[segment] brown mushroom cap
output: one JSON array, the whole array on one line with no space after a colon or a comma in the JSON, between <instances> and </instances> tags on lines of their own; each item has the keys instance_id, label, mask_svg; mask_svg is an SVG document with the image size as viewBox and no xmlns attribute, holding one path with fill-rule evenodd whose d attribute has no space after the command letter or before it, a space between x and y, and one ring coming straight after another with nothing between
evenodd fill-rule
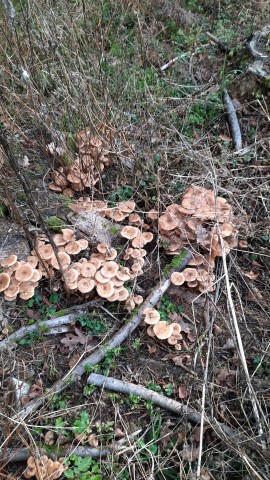
<instances>
[{"instance_id":1,"label":"brown mushroom cap","mask_svg":"<svg viewBox=\"0 0 270 480\"><path fill-rule=\"evenodd\" d=\"M10 276L6 273L0 273L0 292L1 292L8 288L10 284Z\"/></svg>"},{"instance_id":2,"label":"brown mushroom cap","mask_svg":"<svg viewBox=\"0 0 270 480\"><path fill-rule=\"evenodd\" d=\"M137 295L133 297L133 299L136 305L138 305L142 304L144 299L143 298L141 295Z\"/></svg>"},{"instance_id":3,"label":"brown mushroom cap","mask_svg":"<svg viewBox=\"0 0 270 480\"><path fill-rule=\"evenodd\" d=\"M224 237L224 238L229 236L232 235L233 231L233 229L232 225L228 223L223 223L225 224L221 225L220 229L222 237Z\"/></svg>"},{"instance_id":4,"label":"brown mushroom cap","mask_svg":"<svg viewBox=\"0 0 270 480\"><path fill-rule=\"evenodd\" d=\"M147 211L146 218L147 218L151 220L155 220L158 219L159 214L157 210L153 209L151 209L148 213Z\"/></svg>"},{"instance_id":5,"label":"brown mushroom cap","mask_svg":"<svg viewBox=\"0 0 270 480\"><path fill-rule=\"evenodd\" d=\"M81 275L84 277L94 277L96 273L96 269L95 265L91 262L86 262L81 265Z\"/></svg>"},{"instance_id":6,"label":"brown mushroom cap","mask_svg":"<svg viewBox=\"0 0 270 480\"><path fill-rule=\"evenodd\" d=\"M19 265L15 272L15 279L21 282L26 282L32 278L34 271L34 270L32 267L29 263L27 263Z\"/></svg>"},{"instance_id":7,"label":"brown mushroom cap","mask_svg":"<svg viewBox=\"0 0 270 480\"><path fill-rule=\"evenodd\" d=\"M75 235L73 230L68 228L66 228L62 229L62 231L63 239L67 242L72 241L70 240L74 240Z\"/></svg>"},{"instance_id":8,"label":"brown mushroom cap","mask_svg":"<svg viewBox=\"0 0 270 480\"><path fill-rule=\"evenodd\" d=\"M104 264L100 271L104 278L105 277L110 278L114 277L119 269L119 265L115 262L113 261L109 261L105 263Z\"/></svg>"},{"instance_id":9,"label":"brown mushroom cap","mask_svg":"<svg viewBox=\"0 0 270 480\"><path fill-rule=\"evenodd\" d=\"M98 283L96 287L97 292L100 297L104 298L108 298L112 296L114 292L114 285L112 281L110 281L104 284Z\"/></svg>"},{"instance_id":10,"label":"brown mushroom cap","mask_svg":"<svg viewBox=\"0 0 270 480\"><path fill-rule=\"evenodd\" d=\"M144 239L142 235L135 237L132 241L132 246L137 249L138 248L142 248L146 245L147 241Z\"/></svg>"},{"instance_id":11,"label":"brown mushroom cap","mask_svg":"<svg viewBox=\"0 0 270 480\"><path fill-rule=\"evenodd\" d=\"M181 330L181 326L177 323L175 322L171 324L173 331L172 335L176 335L180 334Z\"/></svg>"},{"instance_id":12,"label":"brown mushroom cap","mask_svg":"<svg viewBox=\"0 0 270 480\"><path fill-rule=\"evenodd\" d=\"M9 285L5 290L4 293L6 296L11 297L15 296L19 293L20 287L20 282L19 282L13 277L11 277ZM1 279L0 282L1 284Z\"/></svg>"},{"instance_id":13,"label":"brown mushroom cap","mask_svg":"<svg viewBox=\"0 0 270 480\"><path fill-rule=\"evenodd\" d=\"M145 315L144 322L150 325L153 325L158 323L160 319L160 314L156 309L151 307L146 307L148 308L144 309L143 314Z\"/></svg>"},{"instance_id":14,"label":"brown mushroom cap","mask_svg":"<svg viewBox=\"0 0 270 480\"><path fill-rule=\"evenodd\" d=\"M135 224L133 225L140 226L143 222L143 221L140 216L136 213L131 213L129 216L129 222Z\"/></svg>"},{"instance_id":15,"label":"brown mushroom cap","mask_svg":"<svg viewBox=\"0 0 270 480\"><path fill-rule=\"evenodd\" d=\"M101 243L99 244L98 244L96 248L97 248L98 252L102 253L102 254L106 253L109 248L109 246L105 243Z\"/></svg>"},{"instance_id":16,"label":"brown mushroom cap","mask_svg":"<svg viewBox=\"0 0 270 480\"><path fill-rule=\"evenodd\" d=\"M193 266L198 266L204 263L204 257L203 255L195 254L194 254L190 261L189 260L188 265Z\"/></svg>"},{"instance_id":17,"label":"brown mushroom cap","mask_svg":"<svg viewBox=\"0 0 270 480\"><path fill-rule=\"evenodd\" d=\"M82 293L87 293L93 290L95 286L95 282L92 278L84 277L86 278L82 278L78 281L77 286L78 290Z\"/></svg>"},{"instance_id":18,"label":"brown mushroom cap","mask_svg":"<svg viewBox=\"0 0 270 480\"><path fill-rule=\"evenodd\" d=\"M58 252L58 254L59 260L63 270L64 270L70 265L71 261L70 256L65 252ZM50 261L51 264L54 269L59 270L59 265L56 257L54 256L53 256Z\"/></svg>"},{"instance_id":19,"label":"brown mushroom cap","mask_svg":"<svg viewBox=\"0 0 270 480\"><path fill-rule=\"evenodd\" d=\"M167 324L167 322L165 321L160 321L154 325L153 330L157 338L161 339L165 339L169 338L172 334L173 333L173 329L171 325Z\"/></svg>"},{"instance_id":20,"label":"brown mushroom cap","mask_svg":"<svg viewBox=\"0 0 270 480\"><path fill-rule=\"evenodd\" d=\"M43 259L47 260L51 259L54 254L54 252L52 246L50 244L46 244L42 246L38 249L38 251L40 255Z\"/></svg>"},{"instance_id":21,"label":"brown mushroom cap","mask_svg":"<svg viewBox=\"0 0 270 480\"><path fill-rule=\"evenodd\" d=\"M112 294L113 295L107 298L108 301L113 302L117 300L118 300L118 294L119 292L114 291L114 293Z\"/></svg>"},{"instance_id":22,"label":"brown mushroom cap","mask_svg":"<svg viewBox=\"0 0 270 480\"><path fill-rule=\"evenodd\" d=\"M148 336L152 337L150 338L155 338L155 334L153 330L153 325L149 325L147 328L146 333L147 331Z\"/></svg>"},{"instance_id":23,"label":"brown mushroom cap","mask_svg":"<svg viewBox=\"0 0 270 480\"><path fill-rule=\"evenodd\" d=\"M97 270L101 267L102 263L102 261L98 258L96 258L91 255L90 260L91 263L95 266Z\"/></svg>"},{"instance_id":24,"label":"brown mushroom cap","mask_svg":"<svg viewBox=\"0 0 270 480\"><path fill-rule=\"evenodd\" d=\"M20 288L19 297L24 300L27 300L34 296L34 288L31 283L32 282L27 281L20 283Z\"/></svg>"},{"instance_id":25,"label":"brown mushroom cap","mask_svg":"<svg viewBox=\"0 0 270 480\"><path fill-rule=\"evenodd\" d=\"M115 287L122 287L124 285L124 281L120 280L115 276L115 277L110 278L110 279L114 284Z\"/></svg>"},{"instance_id":26,"label":"brown mushroom cap","mask_svg":"<svg viewBox=\"0 0 270 480\"><path fill-rule=\"evenodd\" d=\"M28 256L27 259L27 263L28 263L34 268L36 268L37 265L39 260L37 259L39 258L35 255L30 255L32 256Z\"/></svg>"},{"instance_id":27,"label":"brown mushroom cap","mask_svg":"<svg viewBox=\"0 0 270 480\"><path fill-rule=\"evenodd\" d=\"M9 302L16 300L17 296L18 295L11 296L7 296L4 291L4 299L7 301L11 301Z\"/></svg>"},{"instance_id":28,"label":"brown mushroom cap","mask_svg":"<svg viewBox=\"0 0 270 480\"><path fill-rule=\"evenodd\" d=\"M56 246L66 245L65 244L67 243L62 234L58 233L58 234L53 235L53 240Z\"/></svg>"},{"instance_id":29,"label":"brown mushroom cap","mask_svg":"<svg viewBox=\"0 0 270 480\"><path fill-rule=\"evenodd\" d=\"M176 337L172 335L173 336L170 336L167 340L168 344L171 345L176 345L178 341Z\"/></svg>"},{"instance_id":30,"label":"brown mushroom cap","mask_svg":"<svg viewBox=\"0 0 270 480\"><path fill-rule=\"evenodd\" d=\"M127 225L129 226L125 226L121 231L121 236L130 240L135 238L136 237L140 235L140 231L139 228L131 226Z\"/></svg>"},{"instance_id":31,"label":"brown mushroom cap","mask_svg":"<svg viewBox=\"0 0 270 480\"><path fill-rule=\"evenodd\" d=\"M17 255L10 255L10 256L5 258L1 260L0 265L3 267L9 267L13 265L17 262Z\"/></svg>"},{"instance_id":32,"label":"brown mushroom cap","mask_svg":"<svg viewBox=\"0 0 270 480\"><path fill-rule=\"evenodd\" d=\"M143 234L142 232L141 238L143 238L145 242L145 244L151 242L153 239L153 233L151 232L144 232Z\"/></svg>"},{"instance_id":33,"label":"brown mushroom cap","mask_svg":"<svg viewBox=\"0 0 270 480\"><path fill-rule=\"evenodd\" d=\"M129 270L128 268L122 268L124 269L119 269L116 273L116 278L124 282L129 280L130 279Z\"/></svg>"},{"instance_id":34,"label":"brown mushroom cap","mask_svg":"<svg viewBox=\"0 0 270 480\"><path fill-rule=\"evenodd\" d=\"M171 283L175 285L181 285L185 282L185 278L183 274L184 273L178 272L173 272L171 276Z\"/></svg>"},{"instance_id":35,"label":"brown mushroom cap","mask_svg":"<svg viewBox=\"0 0 270 480\"><path fill-rule=\"evenodd\" d=\"M177 227L178 223L169 213L165 213L159 217L159 227L162 231L167 232L169 232L173 230Z\"/></svg>"},{"instance_id":36,"label":"brown mushroom cap","mask_svg":"<svg viewBox=\"0 0 270 480\"><path fill-rule=\"evenodd\" d=\"M128 290L125 288L124 288L118 292L118 301L124 301L128 299L130 295L129 294Z\"/></svg>"},{"instance_id":37,"label":"brown mushroom cap","mask_svg":"<svg viewBox=\"0 0 270 480\"><path fill-rule=\"evenodd\" d=\"M33 269L33 274L31 278L31 282L37 282L41 279L42 275L40 271L37 269Z\"/></svg>"},{"instance_id":38,"label":"brown mushroom cap","mask_svg":"<svg viewBox=\"0 0 270 480\"><path fill-rule=\"evenodd\" d=\"M71 268L64 272L64 280L67 284L71 284L77 281L79 274L78 270Z\"/></svg>"},{"instance_id":39,"label":"brown mushroom cap","mask_svg":"<svg viewBox=\"0 0 270 480\"><path fill-rule=\"evenodd\" d=\"M187 286L190 288L196 288L198 284L197 280L195 280L193 281L187 282Z\"/></svg>"},{"instance_id":40,"label":"brown mushroom cap","mask_svg":"<svg viewBox=\"0 0 270 480\"><path fill-rule=\"evenodd\" d=\"M190 282L195 281L197 278L197 270L192 268L187 268L182 272L185 279L185 281Z\"/></svg>"},{"instance_id":41,"label":"brown mushroom cap","mask_svg":"<svg viewBox=\"0 0 270 480\"><path fill-rule=\"evenodd\" d=\"M81 251L87 249L89 244L89 242L85 239L81 239L77 240L78 245L79 243L80 249Z\"/></svg>"},{"instance_id":42,"label":"brown mushroom cap","mask_svg":"<svg viewBox=\"0 0 270 480\"><path fill-rule=\"evenodd\" d=\"M122 201L118 203L118 207L121 212L131 214L129 213L133 212L136 206L136 203L133 201Z\"/></svg>"},{"instance_id":43,"label":"brown mushroom cap","mask_svg":"<svg viewBox=\"0 0 270 480\"><path fill-rule=\"evenodd\" d=\"M81 250L80 244L76 241L70 241L70 242L66 244L65 249L66 253L68 253L70 255L74 255L78 254Z\"/></svg>"},{"instance_id":44,"label":"brown mushroom cap","mask_svg":"<svg viewBox=\"0 0 270 480\"><path fill-rule=\"evenodd\" d=\"M108 283L108 282L112 279L108 277L104 277L101 273L101 271L97 271L95 275L95 279L97 283L104 284Z\"/></svg>"},{"instance_id":45,"label":"brown mushroom cap","mask_svg":"<svg viewBox=\"0 0 270 480\"><path fill-rule=\"evenodd\" d=\"M110 247L104 254L105 259L108 261L114 260L117 256L117 250L114 248Z\"/></svg>"}]
</instances>

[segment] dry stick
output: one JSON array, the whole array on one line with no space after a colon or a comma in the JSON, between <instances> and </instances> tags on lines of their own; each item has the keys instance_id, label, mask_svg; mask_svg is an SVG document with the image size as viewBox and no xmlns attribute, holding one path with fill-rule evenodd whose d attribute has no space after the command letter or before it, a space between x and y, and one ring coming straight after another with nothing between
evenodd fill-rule
<instances>
[{"instance_id":1,"label":"dry stick","mask_svg":"<svg viewBox=\"0 0 270 480\"><path fill-rule=\"evenodd\" d=\"M185 252L177 268L172 269L169 273L152 292L136 312L132 316L130 321L125 325L109 340L107 344L100 347L73 368L62 378L55 383L45 395L34 400L24 407L13 417L13 421L16 422L23 420L29 415L38 409L43 404L45 400L49 400L54 394L61 391L77 379L82 377L85 372L85 365L94 366L104 359L106 353L123 343L134 330L139 326L143 319L143 312L146 307L154 307L162 297L169 287L171 283L170 278L172 271L182 271L192 257L192 252Z\"/></svg>"},{"instance_id":2,"label":"dry stick","mask_svg":"<svg viewBox=\"0 0 270 480\"><path fill-rule=\"evenodd\" d=\"M227 114L228 120L230 127L233 140L235 149L235 151L238 151L242 149L242 137L240 128L235 108L233 103L226 89L225 88L223 95L223 99Z\"/></svg>"},{"instance_id":3,"label":"dry stick","mask_svg":"<svg viewBox=\"0 0 270 480\"><path fill-rule=\"evenodd\" d=\"M19 180L22 186L27 199L28 199L28 203L37 220L40 224L43 230L46 234L52 247L59 266L60 271L64 282L65 282L63 269L58 255L58 251L55 243L48 228L41 215L38 208L36 206L35 201L32 195L31 191L31 187L27 180L22 173L16 158L13 155L11 151L8 143L6 139L3 134L0 134L0 143L2 146L9 161L11 167L15 174Z\"/></svg>"},{"instance_id":4,"label":"dry stick","mask_svg":"<svg viewBox=\"0 0 270 480\"><path fill-rule=\"evenodd\" d=\"M206 35L215 43L219 46L221 50L225 51L226 53L230 53L231 50L227 44L211 34L210 32L206 32Z\"/></svg>"},{"instance_id":5,"label":"dry stick","mask_svg":"<svg viewBox=\"0 0 270 480\"><path fill-rule=\"evenodd\" d=\"M45 327L49 329L56 327L61 327L59 326L70 324L76 320L75 315L82 315L88 312L88 308L86 307L96 304L96 301L90 301L76 308L74 312L66 315L59 316L55 316L48 320L42 321L39 323L35 323L31 325L21 327L20 329L15 332L5 339L0 342L0 350L4 348L9 346L15 342L23 338L27 335L34 331L39 329Z\"/></svg>"},{"instance_id":6,"label":"dry stick","mask_svg":"<svg viewBox=\"0 0 270 480\"><path fill-rule=\"evenodd\" d=\"M189 420L195 423L200 423L202 415L192 408L182 404L179 402L171 399L140 385L122 381L111 377L106 377L99 374L91 373L88 378L87 382L88 384L106 388L114 391L131 395L137 395L145 400L149 400L163 408L171 411L176 414L185 414ZM234 437L238 434L235 430L219 422L215 422L228 437ZM205 418L205 422L211 425L210 419Z\"/></svg>"}]
</instances>

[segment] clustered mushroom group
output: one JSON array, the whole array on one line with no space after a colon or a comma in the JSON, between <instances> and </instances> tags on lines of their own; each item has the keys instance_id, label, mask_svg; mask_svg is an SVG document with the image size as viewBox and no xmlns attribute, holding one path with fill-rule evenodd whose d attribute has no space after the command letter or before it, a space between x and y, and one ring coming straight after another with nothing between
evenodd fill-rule
<instances>
[{"instance_id":1,"label":"clustered mushroom group","mask_svg":"<svg viewBox=\"0 0 270 480\"><path fill-rule=\"evenodd\" d=\"M147 333L150 337L155 338L162 340L167 340L169 345L173 345L176 350L181 350L182 347L180 342L182 339L181 331L181 327L178 323L174 322L170 324L163 320L160 320L160 313L155 308L149 307L143 310L144 318L144 322L148 325L147 329Z\"/></svg>"},{"instance_id":2,"label":"clustered mushroom group","mask_svg":"<svg viewBox=\"0 0 270 480\"><path fill-rule=\"evenodd\" d=\"M213 272L215 264L215 258L222 255L222 248L227 255L237 244L237 236L238 232L235 227L231 206L224 198L215 195L215 193L202 187L190 186L183 194L181 205L173 204L167 207L166 212L159 217L159 232L164 246L168 255L176 255L180 252L182 248L188 245L192 247L194 254L189 263L189 268L182 272L173 274L172 281L175 285L181 285L185 282L192 288L197 288L201 292L214 290L214 286L215 276ZM217 221L219 224L219 229L217 226Z\"/></svg>"},{"instance_id":3,"label":"clustered mushroom group","mask_svg":"<svg viewBox=\"0 0 270 480\"><path fill-rule=\"evenodd\" d=\"M98 182L101 174L106 166L110 165L110 160L107 149L105 150L104 142L98 136L92 136L88 128L76 134L76 144L79 155L70 166L62 166L56 169L51 172L51 178L52 182L48 185L51 190L62 194L69 197L73 197L75 192L83 191L86 187L90 188Z\"/></svg>"},{"instance_id":4,"label":"clustered mushroom group","mask_svg":"<svg viewBox=\"0 0 270 480\"><path fill-rule=\"evenodd\" d=\"M60 478L67 467L63 464L64 459L60 459L56 461L49 459L47 455L42 455L39 459L32 456L29 457L27 461L27 467L24 471L23 474L25 478L30 478L35 477L41 480L52 480Z\"/></svg>"}]
</instances>

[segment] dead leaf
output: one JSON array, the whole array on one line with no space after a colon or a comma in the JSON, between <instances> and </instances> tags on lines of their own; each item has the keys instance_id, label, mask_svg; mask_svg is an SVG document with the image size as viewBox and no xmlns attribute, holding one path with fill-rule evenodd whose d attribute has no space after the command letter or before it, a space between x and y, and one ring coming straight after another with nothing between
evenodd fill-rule
<instances>
[{"instance_id":1,"label":"dead leaf","mask_svg":"<svg viewBox=\"0 0 270 480\"><path fill-rule=\"evenodd\" d=\"M259 272L257 273L256 273L252 271L248 272L243 272L244 276L250 279L250 280L254 280L259 276Z\"/></svg>"},{"instance_id":2,"label":"dead leaf","mask_svg":"<svg viewBox=\"0 0 270 480\"><path fill-rule=\"evenodd\" d=\"M238 244L239 247L242 248L248 248L248 242L245 240L240 240Z\"/></svg>"},{"instance_id":3,"label":"dead leaf","mask_svg":"<svg viewBox=\"0 0 270 480\"><path fill-rule=\"evenodd\" d=\"M201 426L196 426L193 430L191 434L191 440L198 443L200 442L200 438ZM209 426L205 426L204 428L203 426L203 434L210 428Z\"/></svg>"},{"instance_id":4,"label":"dead leaf","mask_svg":"<svg viewBox=\"0 0 270 480\"><path fill-rule=\"evenodd\" d=\"M232 140L232 138L226 135L221 134L220 136L219 134L219 138L223 141L231 142Z\"/></svg>"},{"instance_id":5,"label":"dead leaf","mask_svg":"<svg viewBox=\"0 0 270 480\"><path fill-rule=\"evenodd\" d=\"M222 328L215 324L214 324L213 328L214 332L214 335L217 336L221 334L222 332Z\"/></svg>"},{"instance_id":6,"label":"dead leaf","mask_svg":"<svg viewBox=\"0 0 270 480\"><path fill-rule=\"evenodd\" d=\"M80 354L76 354L72 356L71 359L70 359L68 364L70 369L72 369L76 364L79 360L81 356Z\"/></svg>"},{"instance_id":7,"label":"dead leaf","mask_svg":"<svg viewBox=\"0 0 270 480\"><path fill-rule=\"evenodd\" d=\"M190 331L187 335L188 340L193 343L195 342L196 338L196 336L194 332Z\"/></svg>"},{"instance_id":8,"label":"dead leaf","mask_svg":"<svg viewBox=\"0 0 270 480\"><path fill-rule=\"evenodd\" d=\"M222 368L221 368L217 376L216 377L216 383L219 385L225 386L226 385L230 387L234 386L235 384L236 371L232 370L229 370L227 366Z\"/></svg>"},{"instance_id":9,"label":"dead leaf","mask_svg":"<svg viewBox=\"0 0 270 480\"><path fill-rule=\"evenodd\" d=\"M155 353L157 351L157 347L156 345L150 346L148 343L147 345L148 351L151 355L151 353Z\"/></svg>"},{"instance_id":10,"label":"dead leaf","mask_svg":"<svg viewBox=\"0 0 270 480\"><path fill-rule=\"evenodd\" d=\"M117 439L123 438L125 437L125 433L119 428L116 428L114 436L116 440Z\"/></svg>"},{"instance_id":11,"label":"dead leaf","mask_svg":"<svg viewBox=\"0 0 270 480\"><path fill-rule=\"evenodd\" d=\"M180 454L184 460L191 462L197 459L198 459L199 455L199 448L200 447L196 448L191 445L188 445L186 444Z\"/></svg>"},{"instance_id":12,"label":"dead leaf","mask_svg":"<svg viewBox=\"0 0 270 480\"><path fill-rule=\"evenodd\" d=\"M180 355L174 356L172 359L175 365L178 366L187 365L191 365L192 361L191 360L191 356L187 354L182 354Z\"/></svg>"},{"instance_id":13,"label":"dead leaf","mask_svg":"<svg viewBox=\"0 0 270 480\"><path fill-rule=\"evenodd\" d=\"M178 390L178 395L180 399L183 399L187 397L188 393L186 386L184 384L180 384Z\"/></svg>"},{"instance_id":14,"label":"dead leaf","mask_svg":"<svg viewBox=\"0 0 270 480\"><path fill-rule=\"evenodd\" d=\"M225 349L230 349L228 350L235 349L235 344L232 338L228 338L222 348Z\"/></svg>"},{"instance_id":15,"label":"dead leaf","mask_svg":"<svg viewBox=\"0 0 270 480\"><path fill-rule=\"evenodd\" d=\"M62 340L61 338L61 343L66 347L68 347L70 351L74 349L73 348L79 344L84 345L86 344L88 340L88 336L85 336L79 329L75 327L74 332L75 330L76 335L75 335L71 333L66 334L64 338Z\"/></svg>"}]
</instances>

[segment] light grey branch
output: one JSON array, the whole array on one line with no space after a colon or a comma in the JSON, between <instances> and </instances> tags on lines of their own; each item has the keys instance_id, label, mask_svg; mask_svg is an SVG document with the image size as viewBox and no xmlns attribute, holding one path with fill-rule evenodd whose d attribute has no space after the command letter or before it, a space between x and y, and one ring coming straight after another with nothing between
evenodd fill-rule
<instances>
[{"instance_id":1,"label":"light grey branch","mask_svg":"<svg viewBox=\"0 0 270 480\"><path fill-rule=\"evenodd\" d=\"M236 151L238 151L242 149L242 137L240 128L236 112L232 101L226 89L225 90L223 96L224 103L226 110L232 136L234 144L235 150Z\"/></svg>"}]
</instances>

